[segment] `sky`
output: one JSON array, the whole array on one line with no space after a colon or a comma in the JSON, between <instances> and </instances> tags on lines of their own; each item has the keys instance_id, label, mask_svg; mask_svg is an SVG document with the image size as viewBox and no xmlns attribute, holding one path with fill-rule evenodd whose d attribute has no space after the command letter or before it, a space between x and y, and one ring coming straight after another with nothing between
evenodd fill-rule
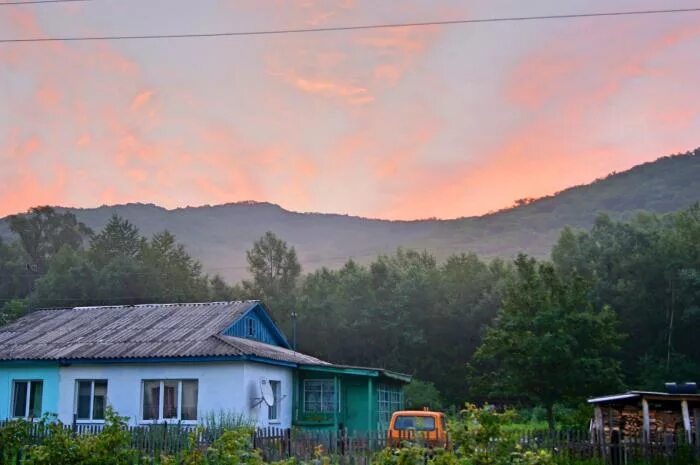
<instances>
[{"instance_id":1,"label":"sky","mask_svg":"<svg viewBox=\"0 0 700 465\"><path fill-rule=\"evenodd\" d=\"M188 39L0 44L0 217L43 204L84 207L133 202L153 203L169 208L254 200L276 203L290 210L337 213L389 219L450 218L483 214L513 205L517 199L548 195L663 156L693 149L700 144L700 13L490 23L280 35ZM94 0L86 2L49 5L0 6L0 38L246 31L667 8L700 8L698 0L473 0L469 1L317 0Z\"/></svg>"}]
</instances>

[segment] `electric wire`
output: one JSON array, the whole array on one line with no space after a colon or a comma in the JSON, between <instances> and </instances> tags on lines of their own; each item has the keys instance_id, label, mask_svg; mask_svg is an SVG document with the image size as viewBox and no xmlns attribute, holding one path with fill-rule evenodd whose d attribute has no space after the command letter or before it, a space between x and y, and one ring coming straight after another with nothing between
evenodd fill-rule
<instances>
[{"instance_id":1,"label":"electric wire","mask_svg":"<svg viewBox=\"0 0 700 465\"><path fill-rule=\"evenodd\" d=\"M487 23L524 21L573 19L600 17L613 17L647 15L691 13L700 12L700 8L637 10L626 11L600 12L547 15L500 17L463 19L436 21L374 24L326 27L317 28L281 29L249 31L212 32L192 33L160 34L85 36L17 38L0 39L0 43L20 43L90 41L131 40L176 39L255 36L270 35L278 35L333 32L398 28L455 25Z\"/></svg>"}]
</instances>

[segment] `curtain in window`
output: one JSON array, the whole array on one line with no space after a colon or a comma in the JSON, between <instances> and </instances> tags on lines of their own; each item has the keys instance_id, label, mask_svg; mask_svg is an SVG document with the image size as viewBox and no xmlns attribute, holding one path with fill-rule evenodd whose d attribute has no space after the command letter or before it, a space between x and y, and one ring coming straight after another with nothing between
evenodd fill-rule
<instances>
[{"instance_id":1,"label":"curtain in window","mask_svg":"<svg viewBox=\"0 0 700 465\"><path fill-rule=\"evenodd\" d=\"M198 387L198 381L194 380L182 381L182 395L181 418L183 420L197 420L197 409Z\"/></svg>"},{"instance_id":2,"label":"curtain in window","mask_svg":"<svg viewBox=\"0 0 700 465\"><path fill-rule=\"evenodd\" d=\"M172 419L177 418L178 392L178 381L164 381L163 412L163 419Z\"/></svg>"},{"instance_id":3,"label":"curtain in window","mask_svg":"<svg viewBox=\"0 0 700 465\"><path fill-rule=\"evenodd\" d=\"M159 416L160 381L144 381L143 404L143 420L157 420Z\"/></svg>"},{"instance_id":4,"label":"curtain in window","mask_svg":"<svg viewBox=\"0 0 700 465\"><path fill-rule=\"evenodd\" d=\"M304 383L304 410L307 412L331 412L335 411L336 402L334 381L332 380L306 380Z\"/></svg>"}]
</instances>

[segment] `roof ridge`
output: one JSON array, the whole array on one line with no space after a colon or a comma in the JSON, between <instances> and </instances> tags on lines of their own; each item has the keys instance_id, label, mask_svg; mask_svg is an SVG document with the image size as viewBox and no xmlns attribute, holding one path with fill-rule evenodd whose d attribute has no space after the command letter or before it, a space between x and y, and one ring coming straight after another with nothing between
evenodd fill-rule
<instances>
[{"instance_id":1,"label":"roof ridge","mask_svg":"<svg viewBox=\"0 0 700 465\"><path fill-rule=\"evenodd\" d=\"M95 309L118 308L132 308L156 306L162 307L171 306L179 306L190 305L205 306L219 304L257 303L262 302L258 299L246 299L244 300L214 301L198 302L173 302L161 303L157 302L128 305L129 304L121 305L105 305L83 306L69 307L47 308L40 310L52 310L85 309Z\"/></svg>"}]
</instances>

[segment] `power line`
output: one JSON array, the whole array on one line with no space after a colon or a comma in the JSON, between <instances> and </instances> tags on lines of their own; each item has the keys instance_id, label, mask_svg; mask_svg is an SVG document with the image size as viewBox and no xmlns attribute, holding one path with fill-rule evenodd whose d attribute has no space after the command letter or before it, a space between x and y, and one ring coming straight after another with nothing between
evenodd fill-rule
<instances>
[{"instance_id":1,"label":"power line","mask_svg":"<svg viewBox=\"0 0 700 465\"><path fill-rule=\"evenodd\" d=\"M29 0L25 1L18 1L0 2L0 6L9 6L28 5L43 4L64 3L87 2L93 0Z\"/></svg>"},{"instance_id":2,"label":"power line","mask_svg":"<svg viewBox=\"0 0 700 465\"><path fill-rule=\"evenodd\" d=\"M189 33L173 34L84 36L48 37L9 39L0 39L0 43L20 43L70 41L137 40L203 38L293 34L306 33L331 32L414 27L485 23L548 20L575 19L584 18L663 14L685 13L700 12L700 8L687 8L683 9L668 9L586 13L553 15L501 17L450 20L406 23L393 23L315 28L222 32L206 33ZM81 1L79 0L61 0L65 1ZM52 0L43 0L49 2Z\"/></svg>"}]
</instances>

